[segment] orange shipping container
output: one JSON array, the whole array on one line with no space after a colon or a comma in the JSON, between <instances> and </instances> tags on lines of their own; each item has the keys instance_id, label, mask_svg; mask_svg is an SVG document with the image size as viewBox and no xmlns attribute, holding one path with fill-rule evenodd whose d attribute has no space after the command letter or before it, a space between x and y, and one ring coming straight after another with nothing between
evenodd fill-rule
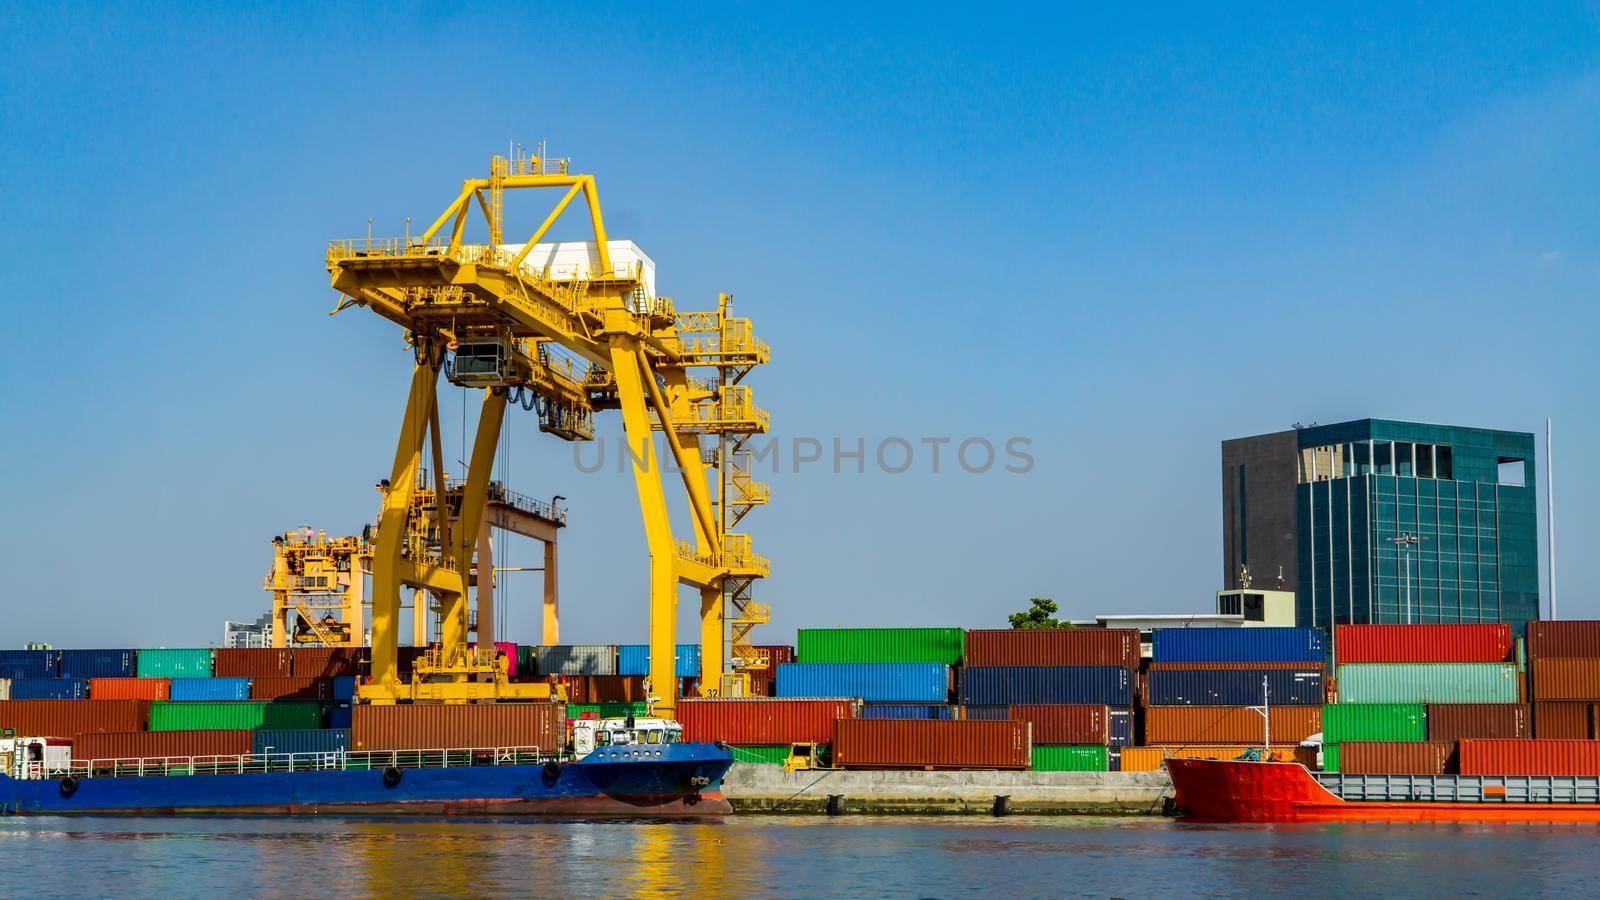
<instances>
[{"instance_id":1,"label":"orange shipping container","mask_svg":"<svg viewBox=\"0 0 1600 900\"><path fill-rule=\"evenodd\" d=\"M707 741L720 740L736 746L755 745L784 745L792 743L828 743L834 738L834 720L859 716L860 701L849 698L820 699L749 698L745 699L683 699L676 706L676 715L684 730L684 739L688 741Z\"/></svg>"},{"instance_id":2,"label":"orange shipping container","mask_svg":"<svg viewBox=\"0 0 1600 900\"><path fill-rule=\"evenodd\" d=\"M351 750L394 750L534 747L546 750L556 750L565 744L565 705L557 703L505 703L454 705L416 703L390 706L358 705L352 708Z\"/></svg>"},{"instance_id":3,"label":"orange shipping container","mask_svg":"<svg viewBox=\"0 0 1600 900\"><path fill-rule=\"evenodd\" d=\"M321 700L330 699L332 692L332 679L319 677L256 677L251 680L250 695L251 700Z\"/></svg>"},{"instance_id":4,"label":"orange shipping container","mask_svg":"<svg viewBox=\"0 0 1600 900\"><path fill-rule=\"evenodd\" d=\"M1259 713L1246 707L1189 706L1185 707L1148 707L1145 712L1145 736L1147 744L1261 744L1265 738L1265 723ZM1293 707L1271 707L1271 739L1274 746L1296 744L1321 730L1321 706Z\"/></svg>"},{"instance_id":5,"label":"orange shipping container","mask_svg":"<svg viewBox=\"0 0 1600 900\"><path fill-rule=\"evenodd\" d=\"M1460 742L1460 771L1462 775L1600 776L1600 741L1535 739L1531 740L1467 740Z\"/></svg>"},{"instance_id":6,"label":"orange shipping container","mask_svg":"<svg viewBox=\"0 0 1600 900\"><path fill-rule=\"evenodd\" d=\"M248 730L197 730L193 731L122 732L86 733L75 736L72 752L75 761L206 756L237 756L252 753L252 732Z\"/></svg>"},{"instance_id":7,"label":"orange shipping container","mask_svg":"<svg viewBox=\"0 0 1600 900\"><path fill-rule=\"evenodd\" d=\"M1138 629L1084 628L1080 629L992 629L970 630L965 634L964 665L971 666L1032 665L1116 666L1137 669L1141 656Z\"/></svg>"},{"instance_id":8,"label":"orange shipping container","mask_svg":"<svg viewBox=\"0 0 1600 900\"><path fill-rule=\"evenodd\" d=\"M1596 704L1585 702L1559 701L1549 702L1535 702L1533 732L1536 737L1542 739L1564 739L1589 740L1598 737L1596 730Z\"/></svg>"},{"instance_id":9,"label":"orange shipping container","mask_svg":"<svg viewBox=\"0 0 1600 900\"><path fill-rule=\"evenodd\" d=\"M1103 705L1036 704L1032 705L1014 705L1009 708L1009 719L1032 722L1032 738L1035 744L1084 745L1105 745L1109 743L1109 709Z\"/></svg>"},{"instance_id":10,"label":"orange shipping container","mask_svg":"<svg viewBox=\"0 0 1600 900\"><path fill-rule=\"evenodd\" d=\"M214 673L216 677L283 677L291 674L291 651L281 648L218 648L214 655Z\"/></svg>"},{"instance_id":11,"label":"orange shipping container","mask_svg":"<svg viewBox=\"0 0 1600 900\"><path fill-rule=\"evenodd\" d=\"M1169 757L1179 758L1232 760L1237 759L1248 751L1261 749L1260 745L1251 746L1239 745L1213 746L1191 746L1166 747L1127 747L1120 750L1121 771L1158 771L1161 767L1162 760Z\"/></svg>"},{"instance_id":12,"label":"orange shipping container","mask_svg":"<svg viewBox=\"0 0 1600 900\"><path fill-rule=\"evenodd\" d=\"M111 677L97 677L89 679L89 696L90 700L168 700L170 695L170 679L163 678Z\"/></svg>"},{"instance_id":13,"label":"orange shipping container","mask_svg":"<svg viewBox=\"0 0 1600 900\"><path fill-rule=\"evenodd\" d=\"M1339 748L1339 772L1346 774L1440 775L1453 773L1456 769L1456 743L1451 741L1387 741L1371 742L1358 741L1340 743Z\"/></svg>"},{"instance_id":14,"label":"orange shipping container","mask_svg":"<svg viewBox=\"0 0 1600 900\"><path fill-rule=\"evenodd\" d=\"M834 722L833 759L835 765L843 768L982 769L1028 769L1031 765L1032 748L1029 723L1017 721L860 719L840 718Z\"/></svg>"},{"instance_id":15,"label":"orange shipping container","mask_svg":"<svg viewBox=\"0 0 1600 900\"><path fill-rule=\"evenodd\" d=\"M1543 658L1532 660L1532 689L1536 699L1547 701L1570 700L1600 700L1600 658Z\"/></svg>"},{"instance_id":16,"label":"orange shipping container","mask_svg":"<svg viewBox=\"0 0 1600 900\"><path fill-rule=\"evenodd\" d=\"M1512 641L1510 626L1505 624L1380 624L1376 625L1339 625L1336 629L1335 655L1339 663L1505 662L1511 659Z\"/></svg>"},{"instance_id":17,"label":"orange shipping container","mask_svg":"<svg viewBox=\"0 0 1600 900\"><path fill-rule=\"evenodd\" d=\"M0 702L0 730L12 729L20 736L71 738L79 733L135 731L145 730L148 726L150 702L146 700L8 700Z\"/></svg>"}]
</instances>

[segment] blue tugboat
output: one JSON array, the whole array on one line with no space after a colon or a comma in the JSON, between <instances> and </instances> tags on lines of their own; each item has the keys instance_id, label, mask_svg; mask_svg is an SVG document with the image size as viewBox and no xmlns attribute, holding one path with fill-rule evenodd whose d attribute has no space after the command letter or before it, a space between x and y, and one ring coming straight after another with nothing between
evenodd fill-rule
<instances>
[{"instance_id":1,"label":"blue tugboat","mask_svg":"<svg viewBox=\"0 0 1600 900\"><path fill-rule=\"evenodd\" d=\"M721 743L684 743L680 725L668 719L577 720L571 754L557 754L535 748L443 749L73 761L70 741L53 738L14 738L0 741L0 812L24 815L103 814L340 814L456 816L543 815L704 816L732 812L721 792L722 779L734 758Z\"/></svg>"}]
</instances>

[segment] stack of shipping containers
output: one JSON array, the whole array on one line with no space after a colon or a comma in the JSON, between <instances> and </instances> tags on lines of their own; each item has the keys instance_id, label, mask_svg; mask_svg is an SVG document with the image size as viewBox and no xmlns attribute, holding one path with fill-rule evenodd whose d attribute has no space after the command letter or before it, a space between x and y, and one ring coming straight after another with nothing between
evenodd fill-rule
<instances>
[{"instance_id":1,"label":"stack of shipping containers","mask_svg":"<svg viewBox=\"0 0 1600 900\"><path fill-rule=\"evenodd\" d=\"M1510 627L1504 624L1418 624L1410 625L1338 625L1335 646L1338 660L1337 701L1324 709L1323 769L1354 774L1446 774L1458 771L1457 743L1464 739L1491 738L1524 739L1531 735L1528 708L1523 704Z\"/></svg>"},{"instance_id":2,"label":"stack of shipping containers","mask_svg":"<svg viewBox=\"0 0 1600 900\"><path fill-rule=\"evenodd\" d=\"M1006 726L980 725L975 727L959 723L948 710L955 688L955 673L964 655L965 633L959 628L843 628L835 629L801 629L798 633L796 662L777 665L774 692L780 698L821 697L858 698L863 704L858 716L836 718L831 743L831 762L842 767L981 767L1026 768L1026 741Z\"/></svg>"},{"instance_id":3,"label":"stack of shipping containers","mask_svg":"<svg viewBox=\"0 0 1600 900\"><path fill-rule=\"evenodd\" d=\"M1322 729L1321 710L1325 695L1322 633L1310 628L1254 627L1250 628L1156 628L1152 638L1152 657L1143 684L1144 748L1123 752L1123 770L1156 770L1165 756L1231 759L1267 743L1269 720L1252 707L1268 707L1271 745L1291 748Z\"/></svg>"},{"instance_id":4,"label":"stack of shipping containers","mask_svg":"<svg viewBox=\"0 0 1600 900\"><path fill-rule=\"evenodd\" d=\"M1029 722L1032 738L1031 767L1039 771L1106 771L1120 768L1120 754L1134 739L1133 685L1140 663L1140 635L1136 629L973 630L967 633L965 667L960 671L962 717L968 720L992 719Z\"/></svg>"}]
</instances>

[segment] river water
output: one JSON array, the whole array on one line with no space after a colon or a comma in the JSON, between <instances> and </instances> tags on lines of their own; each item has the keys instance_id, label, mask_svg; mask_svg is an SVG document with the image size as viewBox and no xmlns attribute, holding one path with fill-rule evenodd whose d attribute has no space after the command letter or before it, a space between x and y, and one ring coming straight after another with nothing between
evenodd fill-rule
<instances>
[{"instance_id":1,"label":"river water","mask_svg":"<svg viewBox=\"0 0 1600 900\"><path fill-rule=\"evenodd\" d=\"M11 818L0 820L0 882L12 896L217 896L253 894L368 896L409 893L479 896L501 894L607 898L644 893L863 897L1240 895L1356 896L1378 894L1505 897L1551 894L1587 897L1600 876L1600 830L1590 826L1199 826L1155 818L1035 817L743 817L691 822L258 818Z\"/></svg>"}]
</instances>

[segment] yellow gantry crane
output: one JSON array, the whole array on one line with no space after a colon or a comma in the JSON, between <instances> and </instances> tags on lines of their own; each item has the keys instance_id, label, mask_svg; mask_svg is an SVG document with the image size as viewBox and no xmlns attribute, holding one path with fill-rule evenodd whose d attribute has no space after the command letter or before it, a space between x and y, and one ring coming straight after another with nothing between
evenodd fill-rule
<instances>
[{"instance_id":1,"label":"yellow gantry crane","mask_svg":"<svg viewBox=\"0 0 1600 900\"><path fill-rule=\"evenodd\" d=\"M279 649L290 644L335 647L367 647L364 576L370 574L377 527L368 524L359 536L332 537L308 526L273 537L274 563L262 586L273 595L271 643ZM552 501L537 499L506 489L502 483L491 481L478 540L478 564L495 572L492 545L491 528L539 540L543 545L543 566L522 570L543 572L543 644L558 641L558 534L567 522L567 509ZM440 511L428 473L420 471L417 488L409 504L403 552L409 556L442 559L436 519ZM469 611L468 631L488 643L494 634L494 580L480 581L474 571L476 613ZM428 600L428 591L414 591L412 644L426 645L428 613L443 616L443 607ZM444 513L457 520L464 487L447 479ZM387 494L388 484L381 482L380 493Z\"/></svg>"},{"instance_id":2,"label":"yellow gantry crane","mask_svg":"<svg viewBox=\"0 0 1600 900\"><path fill-rule=\"evenodd\" d=\"M411 382L372 557L372 679L360 688L362 700L381 704L420 698L453 701L542 698L549 686L508 683L487 653L467 647L469 592L488 569L475 555L489 495L491 469L509 401L537 412L540 430L570 441L593 440L595 411L620 410L649 549L650 688L659 714L671 716L675 705L674 644L678 585L687 584L700 592L703 693L737 695L748 691L748 674L770 664L749 642L750 629L767 620L768 608L752 599L753 582L769 573L769 561L753 552L748 535L732 531L750 510L769 501L769 489L753 479L748 441L771 426L743 380L753 367L770 361L770 347L755 337L749 320L729 316L730 298L721 296L715 311L678 313L670 298L655 293L654 262L629 241L608 241L594 176L570 172L567 160L519 153L491 159L489 177L466 179L454 200L420 237L332 241L325 258L334 288L344 295L335 311L361 305L404 327L414 358ZM423 547L405 539L426 453L435 473L444 471L436 389L441 371L455 384L483 389L482 404L458 511L431 517L438 539ZM417 678L402 684L396 667L401 588L430 590L444 608L440 642L417 666ZM503 242L505 192L550 187L562 196L525 244ZM680 474L693 528L693 540L674 539L653 434L659 430ZM588 207L592 241L540 242L579 196ZM464 244L464 232L475 205L487 222L487 244Z\"/></svg>"},{"instance_id":3,"label":"yellow gantry crane","mask_svg":"<svg viewBox=\"0 0 1600 900\"><path fill-rule=\"evenodd\" d=\"M273 537L274 565L263 586L273 594L271 645L276 648L302 644L336 647L363 647L366 643L364 628L364 572L369 571L373 546L366 536L331 537L308 527Z\"/></svg>"}]
</instances>

